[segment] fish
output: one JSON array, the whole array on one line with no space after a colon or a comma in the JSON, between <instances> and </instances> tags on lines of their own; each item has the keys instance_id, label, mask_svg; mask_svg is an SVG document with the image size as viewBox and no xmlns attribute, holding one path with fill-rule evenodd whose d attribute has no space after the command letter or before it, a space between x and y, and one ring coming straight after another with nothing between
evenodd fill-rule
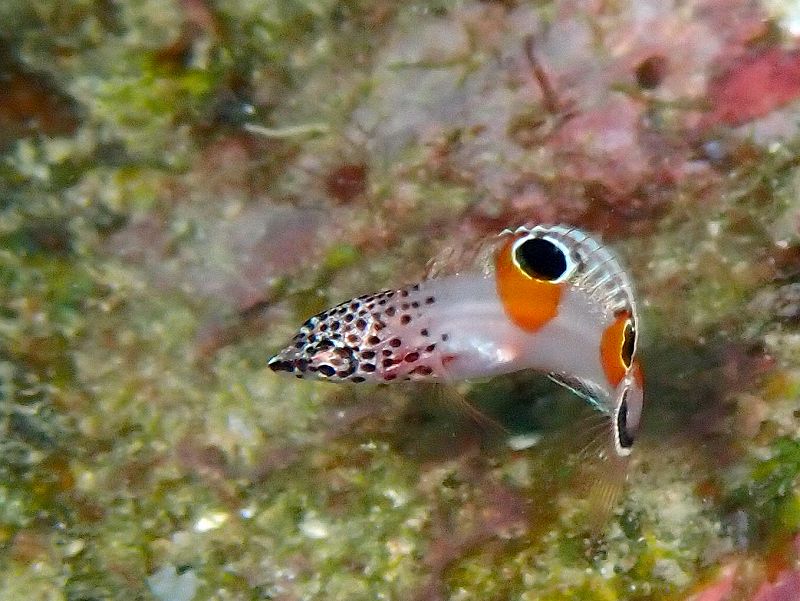
<instances>
[{"instance_id":1,"label":"fish","mask_svg":"<svg viewBox=\"0 0 800 601\"><path fill-rule=\"evenodd\" d=\"M524 370L539 371L573 392L610 419L613 449L619 459L629 456L638 434L644 397L643 373L637 357L639 319L631 280L615 253L595 237L578 228L565 225L536 225L507 229L483 242L468 258L435 262L427 277L417 283L358 296L311 317L301 325L291 342L267 361L273 371L332 382L375 383L406 381L452 383L497 376Z\"/></svg>"}]
</instances>

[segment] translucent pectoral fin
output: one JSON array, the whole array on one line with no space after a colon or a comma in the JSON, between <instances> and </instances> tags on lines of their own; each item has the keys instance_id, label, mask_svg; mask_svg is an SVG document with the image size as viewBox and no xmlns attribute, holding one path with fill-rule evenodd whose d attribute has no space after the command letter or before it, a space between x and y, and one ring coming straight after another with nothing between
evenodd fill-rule
<instances>
[{"instance_id":1,"label":"translucent pectoral fin","mask_svg":"<svg viewBox=\"0 0 800 601\"><path fill-rule=\"evenodd\" d=\"M478 425L484 430L500 436L504 438L510 435L510 432L501 424L470 402L465 395L456 386L436 383L438 384L433 384L434 388L434 395L437 401L449 406L454 407L457 411L462 412L467 415Z\"/></svg>"},{"instance_id":2,"label":"translucent pectoral fin","mask_svg":"<svg viewBox=\"0 0 800 601\"><path fill-rule=\"evenodd\" d=\"M580 505L586 518L589 529L598 534L607 524L619 502L627 477L629 458L618 455L615 450L612 431L613 425L610 416L592 412L576 422L573 428L563 436L568 437L566 444L570 458L569 462L572 466L571 489L577 498L571 501Z\"/></svg>"},{"instance_id":3,"label":"translucent pectoral fin","mask_svg":"<svg viewBox=\"0 0 800 601\"><path fill-rule=\"evenodd\" d=\"M609 436L604 436L605 443L591 455L584 459L578 471L578 477L583 486L587 486L585 496L590 527L594 530L600 530L605 526L618 504L627 478L628 458L619 456L614 449Z\"/></svg>"}]
</instances>

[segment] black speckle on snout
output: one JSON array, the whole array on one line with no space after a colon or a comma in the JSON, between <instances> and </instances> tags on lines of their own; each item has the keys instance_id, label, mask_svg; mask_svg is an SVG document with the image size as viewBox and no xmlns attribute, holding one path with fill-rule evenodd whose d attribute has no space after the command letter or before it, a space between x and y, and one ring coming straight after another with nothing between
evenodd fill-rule
<instances>
[{"instance_id":1,"label":"black speckle on snout","mask_svg":"<svg viewBox=\"0 0 800 601\"><path fill-rule=\"evenodd\" d=\"M273 372L286 371L290 372L294 371L294 366L292 362L274 358L269 361L268 366Z\"/></svg>"}]
</instances>

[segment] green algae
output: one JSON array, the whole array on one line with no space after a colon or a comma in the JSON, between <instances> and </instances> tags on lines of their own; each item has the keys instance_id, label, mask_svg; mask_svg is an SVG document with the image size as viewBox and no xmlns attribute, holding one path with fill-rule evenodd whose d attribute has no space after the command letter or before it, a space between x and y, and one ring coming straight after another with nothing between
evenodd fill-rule
<instances>
[{"instance_id":1,"label":"green algae","mask_svg":"<svg viewBox=\"0 0 800 601\"><path fill-rule=\"evenodd\" d=\"M747 514L747 531L743 533L758 544L766 546L780 542L786 537L786 533L796 531L800 525L800 495L798 495L798 478L800 478L800 441L789 437L781 437L772 442L769 448L769 457L762 460L753 460L752 465L743 478L744 482L730 492L726 500L731 511L740 510Z\"/></svg>"}]
</instances>

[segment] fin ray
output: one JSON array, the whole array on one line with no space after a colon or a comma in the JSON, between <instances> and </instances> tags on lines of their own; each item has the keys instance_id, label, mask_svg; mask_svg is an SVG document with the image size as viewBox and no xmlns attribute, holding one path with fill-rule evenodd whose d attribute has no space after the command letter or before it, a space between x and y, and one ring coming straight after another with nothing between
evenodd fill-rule
<instances>
[{"instance_id":1,"label":"fin ray","mask_svg":"<svg viewBox=\"0 0 800 601\"><path fill-rule=\"evenodd\" d=\"M486 275L490 273L494 266L493 256L495 251L509 234L505 231L500 234L477 240L471 243L463 243L456 246L446 246L434 257L427 263L423 280L429 280L459 274L464 272L477 270Z\"/></svg>"},{"instance_id":2,"label":"fin ray","mask_svg":"<svg viewBox=\"0 0 800 601\"><path fill-rule=\"evenodd\" d=\"M509 430L493 418L488 415L472 403L459 391L454 387L439 383L433 384L437 399L465 413L478 425L484 430L506 437L510 435Z\"/></svg>"},{"instance_id":3,"label":"fin ray","mask_svg":"<svg viewBox=\"0 0 800 601\"><path fill-rule=\"evenodd\" d=\"M605 309L613 314L626 309L635 317L637 315L631 281L614 253L596 238L573 226L557 225L537 225L532 227L524 226L511 233L518 234L527 233L547 235L557 240L573 251L577 259L577 269L570 279L571 284L584 291L592 298L601 303Z\"/></svg>"},{"instance_id":4,"label":"fin ray","mask_svg":"<svg viewBox=\"0 0 800 601\"><path fill-rule=\"evenodd\" d=\"M550 380L570 391L586 402L592 407L607 414L607 410L602 401L604 394L603 389L593 382L563 373L550 372L546 375Z\"/></svg>"}]
</instances>

